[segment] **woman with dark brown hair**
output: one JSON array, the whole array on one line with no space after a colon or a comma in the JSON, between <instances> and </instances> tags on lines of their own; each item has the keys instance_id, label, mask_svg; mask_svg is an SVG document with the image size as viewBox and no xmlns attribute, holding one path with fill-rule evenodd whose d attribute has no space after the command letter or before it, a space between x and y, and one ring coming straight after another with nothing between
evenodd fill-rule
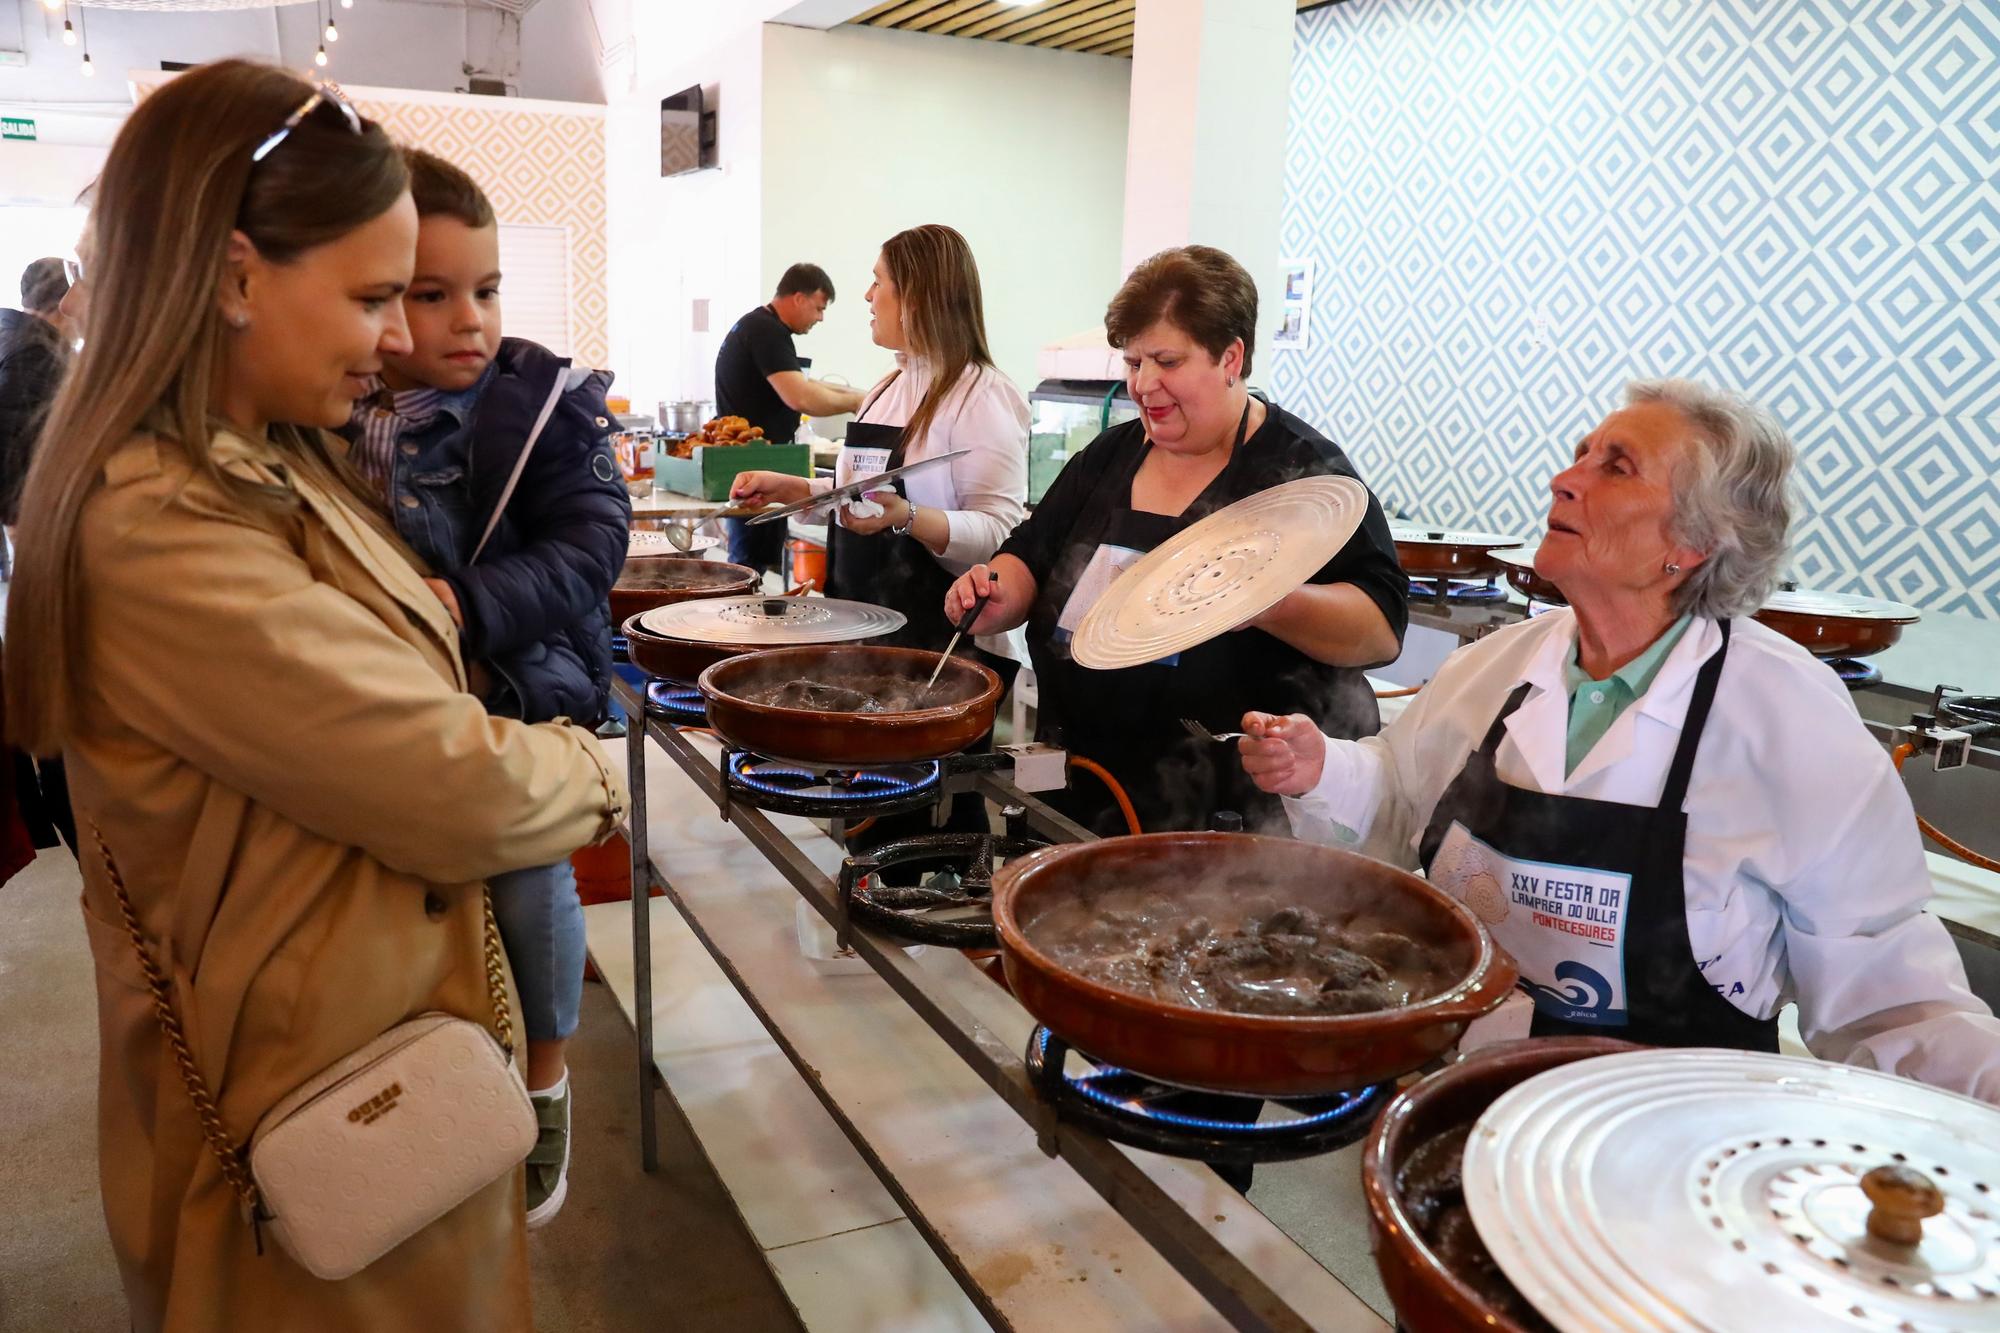
<instances>
[{"instance_id":1,"label":"woman with dark brown hair","mask_svg":"<svg viewBox=\"0 0 2000 1333\"><path fill-rule=\"evenodd\" d=\"M1128 793L1146 831L1205 828L1220 810L1239 812L1250 828L1286 827L1282 806L1246 780L1228 747L1188 738L1177 719L1196 718L1218 732L1277 697L1342 736L1367 736L1380 728L1377 707L1361 669L1395 659L1407 621L1407 588L1384 516L1372 497L1361 529L1313 579L1244 627L1163 661L1115 671L1085 669L1070 658L1069 636L1114 576L1141 555L1215 509L1284 481L1315 474L1356 475L1341 451L1303 421L1248 391L1257 315L1256 285L1240 264L1219 249L1191 246L1161 252L1134 269L1107 309L1107 336L1124 353L1128 392L1143 415L1109 429L1066 465L1045 498L987 566L976 567L955 583L943 609L948 620L964 613L983 589L994 595L973 629L990 635L1026 623L1040 700L1038 736L1106 767ZM1057 797L1073 816L1103 833L1127 831L1111 796L1096 784L1082 783Z\"/></svg>"},{"instance_id":2,"label":"woman with dark brown hair","mask_svg":"<svg viewBox=\"0 0 2000 1333\"><path fill-rule=\"evenodd\" d=\"M615 828L624 807L622 782L586 732L494 719L467 689L455 627L402 546L357 496L331 439L387 353L410 350L399 298L411 279L417 223L400 152L333 90L263 65L230 60L182 74L138 106L112 145L95 201L82 278L92 290L83 350L56 400L26 486L19 568L7 611L6 719L18 744L66 757L82 841L83 914L95 966L100 1022L99 1162L105 1212L136 1330L527 1328L530 1317L521 1172L508 1171L345 1280L317 1280L244 1214L242 1144L286 1095L403 1022L436 1012L506 1029L489 991L483 877L565 855ZM149 966L163 976L175 1030L156 1012Z\"/></svg>"},{"instance_id":3,"label":"woman with dark brown hair","mask_svg":"<svg viewBox=\"0 0 2000 1333\"><path fill-rule=\"evenodd\" d=\"M881 604L903 612L910 622L894 642L941 651L952 631L937 609L955 577L993 554L1022 517L1025 501L1029 410L1023 394L994 366L987 340L979 272L966 238L951 227L929 224L901 232L884 243L868 293L873 341L897 354L897 369L871 391L846 436L832 484L760 471L739 475L731 493L748 504L797 501L811 492L930 457L965 451L951 463L897 480L861 503L842 505L829 534L828 594ZM1004 658L1012 655L1004 640L991 637L980 645Z\"/></svg>"}]
</instances>

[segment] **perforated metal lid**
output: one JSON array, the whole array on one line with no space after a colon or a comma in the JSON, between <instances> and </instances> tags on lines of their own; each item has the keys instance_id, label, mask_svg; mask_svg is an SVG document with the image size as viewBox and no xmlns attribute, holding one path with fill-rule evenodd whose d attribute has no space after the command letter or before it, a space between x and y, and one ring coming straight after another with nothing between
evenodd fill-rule
<instances>
[{"instance_id":1,"label":"perforated metal lid","mask_svg":"<svg viewBox=\"0 0 2000 1333\"><path fill-rule=\"evenodd\" d=\"M1114 669L1157 661L1232 630L1300 587L1344 546L1367 513L1368 493L1361 483L1348 477L1314 476L1283 483L1239 500L1196 522L1139 559L1119 575L1079 624L1071 648L1076 661L1089 668Z\"/></svg>"},{"instance_id":2,"label":"perforated metal lid","mask_svg":"<svg viewBox=\"0 0 2000 1333\"><path fill-rule=\"evenodd\" d=\"M1481 1115L1466 1148L1463 1177L1468 1206L1482 1241L1523 1296L1564 1333L1674 1329L1754 1333L1828 1329L1936 1333L2000 1328L2000 1109L1887 1074L1807 1059L1719 1050L1648 1051L1578 1061L1539 1075L1507 1092ZM1863 1177L1886 1166L1911 1168L1934 1184L1942 1209L1923 1221L1915 1244L1896 1244L1871 1235Z\"/></svg>"},{"instance_id":3,"label":"perforated metal lid","mask_svg":"<svg viewBox=\"0 0 2000 1333\"><path fill-rule=\"evenodd\" d=\"M1516 536L1405 525L1392 528L1392 538L1397 544L1414 545L1464 546L1491 550L1519 546L1522 540Z\"/></svg>"},{"instance_id":4,"label":"perforated metal lid","mask_svg":"<svg viewBox=\"0 0 2000 1333\"><path fill-rule=\"evenodd\" d=\"M1866 620L1882 620L1904 623L1917 622L1922 615L1916 608L1886 600L1856 595L1799 589L1777 591L1769 596L1761 609L1767 611L1826 617Z\"/></svg>"},{"instance_id":5,"label":"perforated metal lid","mask_svg":"<svg viewBox=\"0 0 2000 1333\"><path fill-rule=\"evenodd\" d=\"M763 646L785 646L857 641L895 632L907 623L904 614L872 604L838 599L745 595L683 602L646 611L639 620L641 628L660 637L707 644Z\"/></svg>"}]
</instances>

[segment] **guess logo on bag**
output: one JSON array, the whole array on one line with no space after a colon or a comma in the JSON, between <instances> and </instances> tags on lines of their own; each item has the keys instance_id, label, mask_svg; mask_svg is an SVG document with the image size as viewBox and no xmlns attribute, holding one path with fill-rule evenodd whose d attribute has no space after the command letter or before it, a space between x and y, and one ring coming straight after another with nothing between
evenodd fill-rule
<instances>
[{"instance_id":1,"label":"guess logo on bag","mask_svg":"<svg viewBox=\"0 0 2000 1333\"><path fill-rule=\"evenodd\" d=\"M351 1123L371 1124L394 1109L403 1092L400 1082L396 1082L350 1110L346 1117Z\"/></svg>"}]
</instances>

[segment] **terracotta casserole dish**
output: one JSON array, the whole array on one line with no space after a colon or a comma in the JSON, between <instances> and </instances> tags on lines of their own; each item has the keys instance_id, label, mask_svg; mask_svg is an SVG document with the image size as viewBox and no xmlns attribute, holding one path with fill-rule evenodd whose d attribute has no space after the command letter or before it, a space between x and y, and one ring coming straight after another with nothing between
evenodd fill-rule
<instances>
[{"instance_id":1,"label":"terracotta casserole dish","mask_svg":"<svg viewBox=\"0 0 2000 1333\"><path fill-rule=\"evenodd\" d=\"M1544 1037L1487 1045L1403 1091L1385 1110L1368 1136L1362 1164L1363 1187L1370 1213L1371 1248L1385 1288L1406 1333L1532 1333L1542 1326L1511 1317L1432 1248L1407 1203L1405 1170L1416 1150L1444 1133L1473 1122L1506 1091L1547 1070L1582 1059L1636 1049L1631 1043L1601 1037Z\"/></svg>"},{"instance_id":2,"label":"terracotta casserole dish","mask_svg":"<svg viewBox=\"0 0 2000 1333\"><path fill-rule=\"evenodd\" d=\"M701 598L737 595L753 591L760 583L760 575L749 567L677 555L628 557L609 596L613 622L622 624L637 615L660 606Z\"/></svg>"},{"instance_id":3,"label":"terracotta casserole dish","mask_svg":"<svg viewBox=\"0 0 2000 1333\"><path fill-rule=\"evenodd\" d=\"M736 655L703 669L697 683L706 702L709 724L727 744L769 758L828 768L857 768L918 762L956 754L979 741L990 729L1003 688L996 672L957 655L948 659L934 687L923 688L941 655L917 649L844 643L768 649ZM775 692L786 690L810 699L814 694L880 696L885 705L875 711L853 711L769 701Z\"/></svg>"},{"instance_id":4,"label":"terracotta casserole dish","mask_svg":"<svg viewBox=\"0 0 2000 1333\"><path fill-rule=\"evenodd\" d=\"M1094 1059L1185 1087L1275 1097L1300 1097L1368 1086L1412 1070L1449 1049L1472 1019L1496 1007L1516 984L1517 969L1468 909L1412 874L1348 851L1285 839L1229 833L1158 833L1053 847L1007 864L994 878L993 907L1007 981L1018 1000L1051 1030ZM1273 909L1308 909L1341 930L1394 932L1415 945L1424 970L1412 980L1409 1003L1368 1012L1291 1014L1236 1012L1163 1001L1089 979L1055 960L1062 921L1101 914L1107 893L1120 902L1134 888L1164 896L1186 915L1228 929Z\"/></svg>"}]
</instances>

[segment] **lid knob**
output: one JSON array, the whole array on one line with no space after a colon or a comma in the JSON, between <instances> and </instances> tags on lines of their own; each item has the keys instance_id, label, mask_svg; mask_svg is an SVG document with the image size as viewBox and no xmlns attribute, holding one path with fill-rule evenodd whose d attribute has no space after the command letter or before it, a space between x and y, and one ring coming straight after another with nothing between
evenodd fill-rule
<instances>
[{"instance_id":1,"label":"lid knob","mask_svg":"<svg viewBox=\"0 0 2000 1333\"><path fill-rule=\"evenodd\" d=\"M778 618L784 618L787 613L787 607L786 600L781 597L766 597L763 602L763 613L767 616Z\"/></svg>"},{"instance_id":2,"label":"lid knob","mask_svg":"<svg viewBox=\"0 0 2000 1333\"><path fill-rule=\"evenodd\" d=\"M1898 1245L1914 1246L1922 1240L1922 1221L1941 1212L1944 1207L1943 1195L1927 1175L1907 1166L1885 1165L1868 1171L1859 1182L1863 1191L1873 1205L1865 1223L1870 1236Z\"/></svg>"}]
</instances>

